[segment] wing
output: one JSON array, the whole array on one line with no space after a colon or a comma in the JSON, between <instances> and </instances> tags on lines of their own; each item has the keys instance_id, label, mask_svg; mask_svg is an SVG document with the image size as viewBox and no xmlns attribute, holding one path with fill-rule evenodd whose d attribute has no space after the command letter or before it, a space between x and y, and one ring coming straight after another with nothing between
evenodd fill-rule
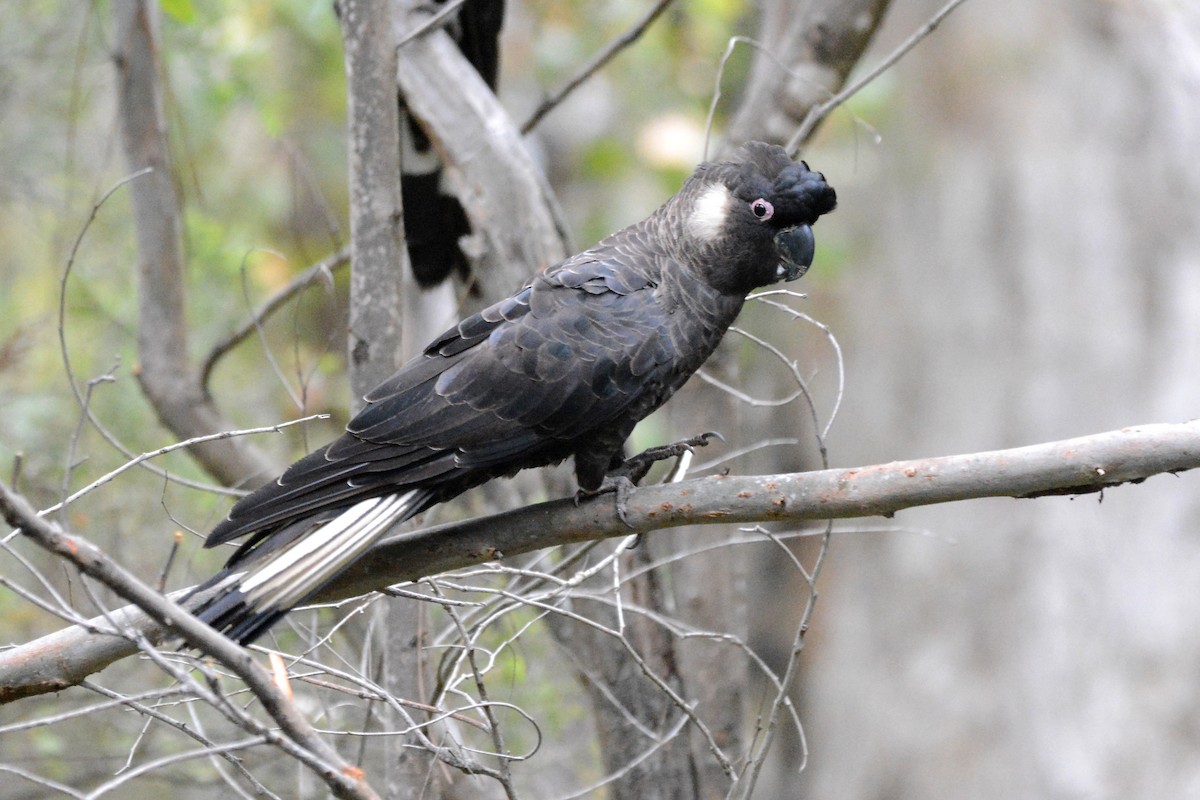
<instances>
[{"instance_id":1,"label":"wing","mask_svg":"<svg viewBox=\"0 0 1200 800\"><path fill-rule=\"evenodd\" d=\"M434 340L421 355L365 397L369 405L350 422L345 435L292 465L281 477L240 501L206 541L207 547L256 532L250 544L303 518L383 494L419 489L422 493L410 505L409 516L494 477L561 460L598 437L618 448L648 403L652 409L674 355L666 311L657 304L653 282L621 251L605 247L576 256L537 278L515 295L472 316Z\"/></svg>"}]
</instances>

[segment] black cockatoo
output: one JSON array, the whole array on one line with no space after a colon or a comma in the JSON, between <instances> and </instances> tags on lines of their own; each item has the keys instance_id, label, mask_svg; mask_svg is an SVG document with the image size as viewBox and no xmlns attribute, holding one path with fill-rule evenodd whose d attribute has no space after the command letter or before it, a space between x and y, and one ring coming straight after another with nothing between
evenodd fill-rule
<instances>
[{"instance_id":1,"label":"black cockatoo","mask_svg":"<svg viewBox=\"0 0 1200 800\"><path fill-rule=\"evenodd\" d=\"M727 161L700 164L678 193L648 217L538 275L513 296L461 321L366 397L367 404L337 440L296 462L278 479L240 500L207 539L206 547L248 537L222 570L203 586L209 598L195 611L200 617L242 643L253 639L290 609L306 600L398 523L488 480L573 457L580 492L594 493L623 462L623 445L637 423L665 402L711 355L753 289L802 276L814 258L813 222L836 206L836 194L821 174L791 160L780 147L754 142L744 145Z\"/></svg>"},{"instance_id":2,"label":"black cockatoo","mask_svg":"<svg viewBox=\"0 0 1200 800\"><path fill-rule=\"evenodd\" d=\"M414 276L421 288L430 288L439 284L453 273L465 280L469 278L470 260L461 248L460 240L471 233L471 225L459 200L444 184L442 165L434 146L401 100L402 131L401 186L406 243ZM496 91L499 69L499 37L505 10L505 0L474 0L462 4L454 11L446 28L467 60L491 90ZM440 13L448 0L433 0L431 8Z\"/></svg>"}]
</instances>

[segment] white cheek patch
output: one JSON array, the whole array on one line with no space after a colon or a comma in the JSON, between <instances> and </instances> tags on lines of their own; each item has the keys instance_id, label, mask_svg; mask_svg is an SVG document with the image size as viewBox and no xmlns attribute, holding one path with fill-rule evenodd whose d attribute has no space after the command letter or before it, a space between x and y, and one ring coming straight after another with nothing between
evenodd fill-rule
<instances>
[{"instance_id":1,"label":"white cheek patch","mask_svg":"<svg viewBox=\"0 0 1200 800\"><path fill-rule=\"evenodd\" d=\"M727 217L732 205L733 198L728 188L721 184L713 184L704 190L696 201L692 210L687 219L687 225L692 235L704 242L712 242L722 235Z\"/></svg>"}]
</instances>

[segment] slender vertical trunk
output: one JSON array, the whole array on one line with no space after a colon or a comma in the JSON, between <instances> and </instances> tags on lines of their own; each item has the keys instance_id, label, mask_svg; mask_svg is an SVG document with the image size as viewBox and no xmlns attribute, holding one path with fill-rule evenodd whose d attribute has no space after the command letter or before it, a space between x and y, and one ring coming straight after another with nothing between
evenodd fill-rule
<instances>
[{"instance_id":1,"label":"slender vertical trunk","mask_svg":"<svg viewBox=\"0 0 1200 800\"><path fill-rule=\"evenodd\" d=\"M356 406L370 389L390 376L404 362L405 348L414 346L405 339L405 316L412 306L410 271L404 241L400 177L400 138L396 80L396 48L389 5L381 0L341 0L339 7L345 50L345 65L348 80L352 270L350 289L350 378ZM382 653L380 683L392 696L414 700L420 697L420 604L401 600L378 605L371 629ZM386 796L399 800L423 796L430 771L430 755L397 736L383 738ZM407 727L405 721L388 714L386 723L391 729Z\"/></svg>"}]
</instances>

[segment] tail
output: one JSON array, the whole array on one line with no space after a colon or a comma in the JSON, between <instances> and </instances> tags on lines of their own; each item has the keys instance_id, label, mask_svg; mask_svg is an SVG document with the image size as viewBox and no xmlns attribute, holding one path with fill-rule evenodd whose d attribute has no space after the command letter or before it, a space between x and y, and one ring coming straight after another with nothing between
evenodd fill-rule
<instances>
[{"instance_id":1,"label":"tail","mask_svg":"<svg viewBox=\"0 0 1200 800\"><path fill-rule=\"evenodd\" d=\"M196 616L241 644L247 644L259 636L288 611L311 597L371 547L392 525L410 518L424 508L429 499L427 490L414 489L403 493L386 495L363 500L308 530L281 531L269 537L245 559L237 559L195 590L189 597L204 596L203 600L191 609Z\"/></svg>"}]
</instances>

